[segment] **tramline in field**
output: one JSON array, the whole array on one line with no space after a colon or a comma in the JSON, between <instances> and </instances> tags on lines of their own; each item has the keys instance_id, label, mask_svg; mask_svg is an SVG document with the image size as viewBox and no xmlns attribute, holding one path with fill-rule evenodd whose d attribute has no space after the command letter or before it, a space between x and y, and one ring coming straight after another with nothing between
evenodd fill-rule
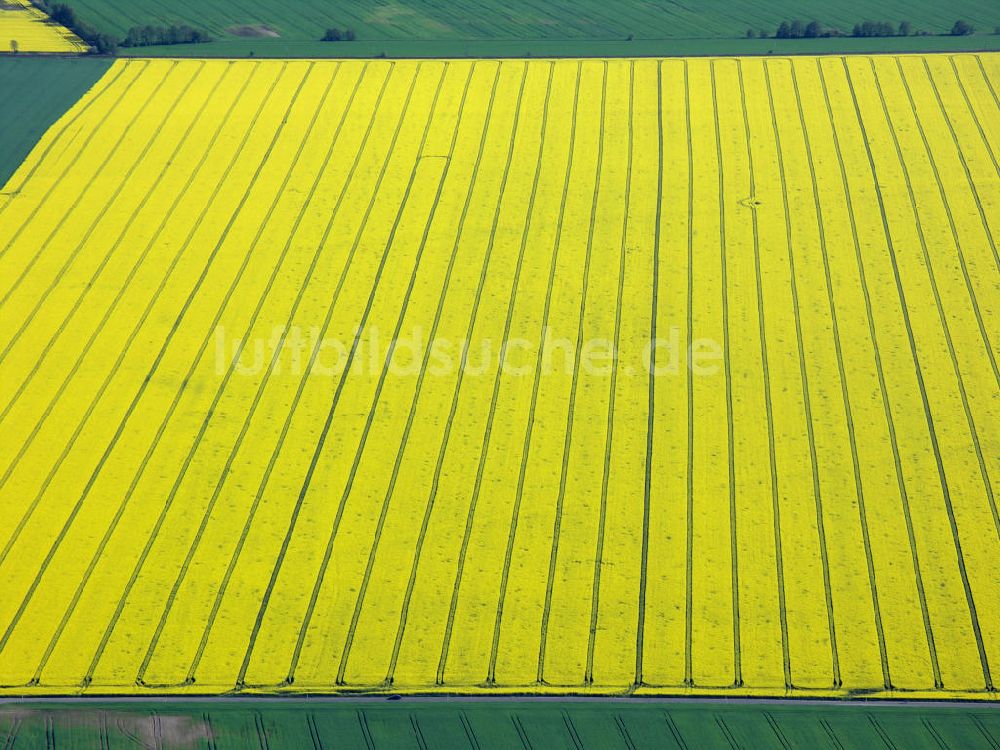
<instances>
[{"instance_id":1,"label":"tramline in field","mask_svg":"<svg viewBox=\"0 0 1000 750\"><path fill-rule=\"evenodd\" d=\"M10 692L440 691L611 692L992 697L1000 661L1000 528L994 488L1000 469L997 348L1000 208L1000 56L998 55L522 61L120 61L52 128L0 194L0 576L0 685Z\"/></svg>"}]
</instances>

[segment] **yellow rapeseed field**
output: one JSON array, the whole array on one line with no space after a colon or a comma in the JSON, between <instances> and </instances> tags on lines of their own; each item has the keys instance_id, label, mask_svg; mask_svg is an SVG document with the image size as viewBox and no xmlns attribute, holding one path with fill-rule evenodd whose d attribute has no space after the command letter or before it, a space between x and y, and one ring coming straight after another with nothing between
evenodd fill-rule
<instances>
[{"instance_id":1,"label":"yellow rapeseed field","mask_svg":"<svg viewBox=\"0 0 1000 750\"><path fill-rule=\"evenodd\" d=\"M121 61L49 131L0 196L0 684L7 693L292 691L499 692L993 697L1000 666L1000 376L997 365L1000 330L1000 55L522 61Z\"/></svg>"},{"instance_id":2,"label":"yellow rapeseed field","mask_svg":"<svg viewBox=\"0 0 1000 750\"><path fill-rule=\"evenodd\" d=\"M69 30L59 25L50 22L45 14L30 3L30 0L0 0L0 53L9 53L13 51L55 53L77 53L86 51L86 44Z\"/></svg>"}]
</instances>

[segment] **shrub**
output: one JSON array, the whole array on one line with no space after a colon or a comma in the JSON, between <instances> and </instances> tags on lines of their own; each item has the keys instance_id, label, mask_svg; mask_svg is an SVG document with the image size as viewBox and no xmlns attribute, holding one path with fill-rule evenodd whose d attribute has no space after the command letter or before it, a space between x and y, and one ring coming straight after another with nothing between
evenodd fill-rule
<instances>
[{"instance_id":1,"label":"shrub","mask_svg":"<svg viewBox=\"0 0 1000 750\"><path fill-rule=\"evenodd\" d=\"M327 29L325 34L320 41L327 42L352 41L356 40L356 33L351 29L340 29L335 27Z\"/></svg>"},{"instance_id":2,"label":"shrub","mask_svg":"<svg viewBox=\"0 0 1000 750\"><path fill-rule=\"evenodd\" d=\"M901 21L898 27L898 36L903 37L909 37L912 33L912 26L910 22L906 21Z\"/></svg>"},{"instance_id":3,"label":"shrub","mask_svg":"<svg viewBox=\"0 0 1000 750\"><path fill-rule=\"evenodd\" d=\"M956 21L951 30L950 34L954 36L961 36L972 35L976 29L967 22L960 20Z\"/></svg>"},{"instance_id":4,"label":"shrub","mask_svg":"<svg viewBox=\"0 0 1000 750\"><path fill-rule=\"evenodd\" d=\"M812 21L806 24L799 20L783 21L779 26L775 34L775 38L788 39L811 38L827 37L833 35L836 30L827 30L817 21ZM766 35L762 32L761 37L765 38Z\"/></svg>"},{"instance_id":5,"label":"shrub","mask_svg":"<svg viewBox=\"0 0 1000 750\"><path fill-rule=\"evenodd\" d=\"M205 43L213 41L211 36L206 32L198 30L186 25L176 26L168 27L156 27L152 26L136 27L130 28L125 38L120 44L125 47L134 47L181 44L198 43Z\"/></svg>"},{"instance_id":6,"label":"shrub","mask_svg":"<svg viewBox=\"0 0 1000 750\"><path fill-rule=\"evenodd\" d=\"M866 21L860 24L856 24L853 29L852 36L857 37L888 37L896 35L897 30L893 25L886 22L880 22Z\"/></svg>"}]
</instances>

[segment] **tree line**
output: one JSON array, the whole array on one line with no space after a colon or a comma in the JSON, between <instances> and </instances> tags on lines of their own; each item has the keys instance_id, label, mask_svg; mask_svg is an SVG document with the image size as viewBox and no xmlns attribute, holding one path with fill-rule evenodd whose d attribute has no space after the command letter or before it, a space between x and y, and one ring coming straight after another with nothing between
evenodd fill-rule
<instances>
[{"instance_id":1,"label":"tree line","mask_svg":"<svg viewBox=\"0 0 1000 750\"><path fill-rule=\"evenodd\" d=\"M54 22L64 26L89 45L93 53L107 55L115 55L119 46L128 47L198 43L211 42L212 38L208 33L185 25L175 25L168 27L152 26L132 27L127 33L124 39L120 40L113 36L99 31L79 18L74 9L65 3L58 2L54 3L47 0L30 0L33 4L48 16Z\"/></svg>"},{"instance_id":2,"label":"tree line","mask_svg":"<svg viewBox=\"0 0 1000 750\"><path fill-rule=\"evenodd\" d=\"M354 30L349 28L342 29L335 27L326 30L325 34L320 41L325 42L356 41L356 34Z\"/></svg>"},{"instance_id":3,"label":"tree line","mask_svg":"<svg viewBox=\"0 0 1000 750\"><path fill-rule=\"evenodd\" d=\"M127 33L126 37L120 44L124 47L134 47L199 43L206 43L214 40L209 34L186 25L173 25L169 27L148 26L132 27Z\"/></svg>"},{"instance_id":4,"label":"tree line","mask_svg":"<svg viewBox=\"0 0 1000 750\"><path fill-rule=\"evenodd\" d=\"M71 31L90 46L92 50L99 54L115 54L119 42L112 36L99 31L95 28L79 19L74 10L65 3L51 3L46 0L31 0L32 3L48 16L54 22L63 26Z\"/></svg>"},{"instance_id":5,"label":"tree line","mask_svg":"<svg viewBox=\"0 0 1000 750\"><path fill-rule=\"evenodd\" d=\"M824 38L850 36L857 38L928 36L930 32L922 31L915 31L910 21L902 21L898 25L887 22L866 21L855 24L849 35L834 27L825 27L817 21L804 22L800 20L781 21L773 35L761 30L747 29L746 38L774 38L781 39ZM957 20L947 35L956 36L967 36L975 33L975 28L964 20ZM995 33L1000 33L999 26Z\"/></svg>"}]
</instances>

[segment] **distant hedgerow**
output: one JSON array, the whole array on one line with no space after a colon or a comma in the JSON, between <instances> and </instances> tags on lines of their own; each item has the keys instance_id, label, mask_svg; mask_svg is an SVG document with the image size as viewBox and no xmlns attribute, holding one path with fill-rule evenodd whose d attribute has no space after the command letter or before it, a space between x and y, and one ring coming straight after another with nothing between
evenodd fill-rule
<instances>
[{"instance_id":1,"label":"distant hedgerow","mask_svg":"<svg viewBox=\"0 0 1000 750\"><path fill-rule=\"evenodd\" d=\"M797 20L790 21L783 21L778 27L774 36L779 39L820 38L838 37L842 35L839 29L822 26L819 22L814 20L807 23ZM765 34L761 31L760 38L765 38Z\"/></svg>"},{"instance_id":2,"label":"distant hedgerow","mask_svg":"<svg viewBox=\"0 0 1000 750\"><path fill-rule=\"evenodd\" d=\"M883 22L866 21L855 25L852 32L852 36L862 38L885 37L897 36L897 27L890 23Z\"/></svg>"},{"instance_id":3,"label":"distant hedgerow","mask_svg":"<svg viewBox=\"0 0 1000 750\"><path fill-rule=\"evenodd\" d=\"M101 32L79 19L74 10L68 5L64 3L51 3L46 0L30 0L34 5L48 15L54 22L64 26L89 45L93 53L114 55L117 51L118 41L112 36Z\"/></svg>"},{"instance_id":4,"label":"distant hedgerow","mask_svg":"<svg viewBox=\"0 0 1000 750\"><path fill-rule=\"evenodd\" d=\"M334 27L327 29L321 41L326 42L352 41L356 41L356 35L353 29L342 29Z\"/></svg>"},{"instance_id":5,"label":"distant hedgerow","mask_svg":"<svg viewBox=\"0 0 1000 750\"><path fill-rule=\"evenodd\" d=\"M152 26L132 27L120 45L126 47L135 47L213 42L213 38L206 32L184 25L176 25L168 27L158 27Z\"/></svg>"},{"instance_id":6,"label":"distant hedgerow","mask_svg":"<svg viewBox=\"0 0 1000 750\"><path fill-rule=\"evenodd\" d=\"M911 22L905 20L896 25L888 22L866 21L854 25L851 36L858 38L928 36L928 31L914 30ZM844 35L837 28L823 27L818 21L812 21L806 24L798 20L782 21L774 34L774 38L783 39L818 38L839 37ZM967 36L975 33L974 27L959 19L947 33L954 36ZM755 34L752 29L747 29L746 38L754 38ZM762 31L759 36L764 39L767 35ZM993 32L1000 35L1000 26Z\"/></svg>"}]
</instances>

